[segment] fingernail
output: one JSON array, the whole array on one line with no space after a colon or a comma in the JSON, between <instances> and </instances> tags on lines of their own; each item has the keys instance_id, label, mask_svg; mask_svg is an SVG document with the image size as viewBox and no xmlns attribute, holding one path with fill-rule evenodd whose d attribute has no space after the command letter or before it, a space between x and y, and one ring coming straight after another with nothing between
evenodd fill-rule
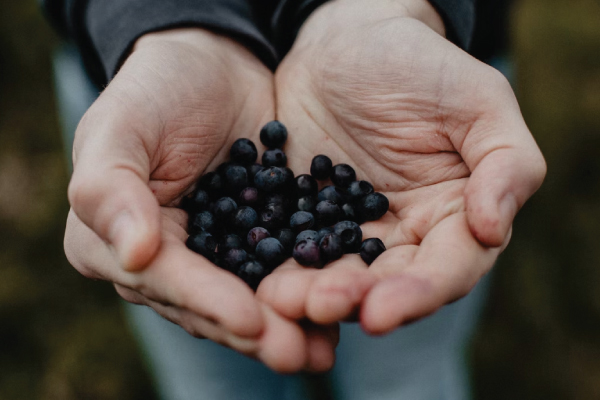
<instances>
[{"instance_id":1,"label":"fingernail","mask_svg":"<svg viewBox=\"0 0 600 400\"><path fill-rule=\"evenodd\" d=\"M131 256L137 238L135 222L129 211L122 211L115 219L109 232L109 239L117 254L121 265L126 270L130 270Z\"/></svg>"},{"instance_id":2,"label":"fingernail","mask_svg":"<svg viewBox=\"0 0 600 400\"><path fill-rule=\"evenodd\" d=\"M233 348L243 353L255 353L258 349L258 340L245 338L240 337L230 333L227 333L225 338L227 343Z\"/></svg>"}]
</instances>

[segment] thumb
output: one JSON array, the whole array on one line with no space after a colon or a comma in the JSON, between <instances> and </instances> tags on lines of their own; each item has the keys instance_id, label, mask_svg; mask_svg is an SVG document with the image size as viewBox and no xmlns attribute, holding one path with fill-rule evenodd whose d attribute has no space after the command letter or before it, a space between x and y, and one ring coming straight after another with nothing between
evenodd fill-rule
<instances>
[{"instance_id":1,"label":"thumb","mask_svg":"<svg viewBox=\"0 0 600 400\"><path fill-rule=\"evenodd\" d=\"M133 115L102 106L101 98L84 117L77 130L73 156L74 164L74 172L69 186L68 195L70 203L77 216L101 238L114 248L124 269L130 271L141 270L150 262L160 247L160 208L156 198L148 186L150 166L149 143L144 141L140 133L145 130L133 129L129 121Z\"/></svg>"}]
</instances>

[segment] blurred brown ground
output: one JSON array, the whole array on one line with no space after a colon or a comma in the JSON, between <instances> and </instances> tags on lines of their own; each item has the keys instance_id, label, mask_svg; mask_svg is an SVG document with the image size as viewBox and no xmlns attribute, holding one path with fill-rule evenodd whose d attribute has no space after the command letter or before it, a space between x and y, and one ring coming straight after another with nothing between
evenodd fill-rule
<instances>
[{"instance_id":1,"label":"blurred brown ground","mask_svg":"<svg viewBox=\"0 0 600 400\"><path fill-rule=\"evenodd\" d=\"M499 262L488 306L471 352L476 399L489 400L552 399L600 400L600 3L594 0L519 0L513 12L513 37L517 79L515 86L525 117L547 159L550 171L544 186L527 205L516 221L512 243ZM78 275L68 264L62 251L62 238L68 206L65 195L69 172L59 133L52 87L50 53L58 41L41 17L35 1L0 1L0 400L154 399L153 391L110 285L86 280Z\"/></svg>"}]
</instances>

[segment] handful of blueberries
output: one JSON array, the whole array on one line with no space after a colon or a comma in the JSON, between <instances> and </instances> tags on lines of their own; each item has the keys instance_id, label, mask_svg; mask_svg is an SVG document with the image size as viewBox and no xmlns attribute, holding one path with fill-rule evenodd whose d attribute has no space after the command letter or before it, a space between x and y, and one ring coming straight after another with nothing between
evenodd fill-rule
<instances>
[{"instance_id":1,"label":"handful of blueberries","mask_svg":"<svg viewBox=\"0 0 600 400\"><path fill-rule=\"evenodd\" d=\"M375 192L372 185L365 181L357 181L354 169L346 164L333 165L329 157L319 154L312 160L310 173L297 176L287 166L287 157L281 149L289 136L286 127L278 121L271 121L260 131L260 141L268 148L262 156L262 165L256 163L258 153L255 144L247 139L238 139L232 146L230 152L231 161L221 164L215 172L209 172L200 178L196 190L182 201L182 206L189 214L189 236L186 246L221 267L237 275L255 290L263 278L291 256L301 265L319 268L342 257L345 253L360 253L361 258L369 265L386 249L381 240L376 238L362 240L361 222L379 220L388 211L389 201L383 194ZM328 180L334 183L319 190L318 181Z\"/></svg>"}]
</instances>

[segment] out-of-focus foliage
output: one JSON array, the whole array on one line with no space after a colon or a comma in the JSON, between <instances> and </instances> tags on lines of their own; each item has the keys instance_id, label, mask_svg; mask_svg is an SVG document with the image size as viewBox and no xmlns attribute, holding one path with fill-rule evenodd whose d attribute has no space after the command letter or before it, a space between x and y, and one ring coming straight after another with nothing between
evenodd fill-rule
<instances>
[{"instance_id":1,"label":"out-of-focus foliage","mask_svg":"<svg viewBox=\"0 0 600 400\"><path fill-rule=\"evenodd\" d=\"M472 352L477 398L486 400L557 399L590 400L600 398L600 3L594 0L520 0L513 11L513 40L516 65L516 91L525 117L547 160L548 176L544 185L518 217L511 245L498 263L495 273L495 281L486 313Z\"/></svg>"},{"instance_id":2,"label":"out-of-focus foliage","mask_svg":"<svg viewBox=\"0 0 600 400\"><path fill-rule=\"evenodd\" d=\"M550 170L544 186L519 215L511 244L498 265L484 320L471 351L476 400L516 400L593 400L600 398L600 4L595 0L517 0L513 15L513 38L516 67L515 87L526 119L547 159ZM86 280L69 267L62 251L62 238L67 211L66 190L68 170L59 133L52 88L50 53L57 40L41 17L35 0L0 2L0 400L154 399L152 390L122 316L114 290L109 285Z\"/></svg>"},{"instance_id":3,"label":"out-of-focus foliage","mask_svg":"<svg viewBox=\"0 0 600 400\"><path fill-rule=\"evenodd\" d=\"M150 385L138 359L136 347L128 333L113 289L109 285L85 280L69 266L62 250L62 239L68 207L66 196L68 169L59 133L52 87L51 51L57 40L41 16L36 1L0 1L0 400L154 399Z\"/></svg>"}]
</instances>

